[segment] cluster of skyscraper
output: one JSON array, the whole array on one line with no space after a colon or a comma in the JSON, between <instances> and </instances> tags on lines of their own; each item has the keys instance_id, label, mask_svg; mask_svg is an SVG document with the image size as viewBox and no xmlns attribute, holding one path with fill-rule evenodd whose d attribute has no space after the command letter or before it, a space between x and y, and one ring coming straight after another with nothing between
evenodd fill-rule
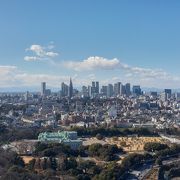
<instances>
[{"instance_id":1,"label":"cluster of skyscraper","mask_svg":"<svg viewBox=\"0 0 180 180\"><path fill-rule=\"evenodd\" d=\"M63 97L67 97L67 96L71 98L72 96L73 98L73 86L71 78L70 77L70 82L69 86L67 85L63 82L61 85L61 96ZM41 85L41 95L43 96L47 96L51 94L51 90L50 89L46 89L46 82L42 82Z\"/></svg>"},{"instance_id":2,"label":"cluster of skyscraper","mask_svg":"<svg viewBox=\"0 0 180 180\"><path fill-rule=\"evenodd\" d=\"M83 97L89 97L93 98L102 96L103 97L107 97L120 96L124 95L129 96L133 93L135 95L141 95L142 93L140 86L133 86L132 91L131 93L131 87L130 83L127 83L124 85L120 82L115 83L113 86L113 84L103 85L100 90L100 86L98 81L93 81L91 86L82 86L82 88L81 92L77 92L79 91L73 89L73 84L71 78L70 79L69 85L68 85L63 82L61 83L61 87L60 96L63 97L68 97L70 98L78 94L82 96ZM51 90L50 89L46 89L46 84L47 83L43 82L41 84L41 94L42 96L46 96L51 94Z\"/></svg>"},{"instance_id":3,"label":"cluster of skyscraper","mask_svg":"<svg viewBox=\"0 0 180 180\"><path fill-rule=\"evenodd\" d=\"M71 79L70 77L70 81L69 86L63 82L61 84L61 89L60 93L61 97L69 97L69 98L73 97L73 93L74 95L73 90L73 84Z\"/></svg>"},{"instance_id":4,"label":"cluster of skyscraper","mask_svg":"<svg viewBox=\"0 0 180 180\"><path fill-rule=\"evenodd\" d=\"M124 86L121 82L118 82L113 85L114 84L103 85L100 90L99 82L96 81L96 82L93 81L91 86L82 86L82 96L85 97L91 97L93 98L99 96L110 97L114 96L123 95L130 96L131 94L131 88L130 83L126 83ZM140 86L133 86L132 92L137 95L141 95L141 90Z\"/></svg>"},{"instance_id":5,"label":"cluster of skyscraper","mask_svg":"<svg viewBox=\"0 0 180 180\"><path fill-rule=\"evenodd\" d=\"M46 82L42 82L41 85L41 95L43 96L47 96L51 94L51 90L50 89L46 89Z\"/></svg>"},{"instance_id":6,"label":"cluster of skyscraper","mask_svg":"<svg viewBox=\"0 0 180 180\"><path fill-rule=\"evenodd\" d=\"M138 85L134 85L132 88L132 92L130 83L126 83L124 86L121 82L118 82L114 84L103 85L102 84L101 89L98 81L93 81L91 85L86 86L82 86L82 90L80 91L73 89L73 84L71 78L70 79L69 85L68 85L63 82L61 84L60 96L63 97L67 97L72 98L73 96L84 97L96 98L97 97L105 97L110 98L108 97L127 96L133 95L137 96L142 95L142 91L140 86ZM162 101L166 101L172 98L173 98L171 89L163 89L165 90L161 93L160 94L160 98ZM51 90L46 88L46 82L42 82L41 85L41 95L43 96L47 96L51 95ZM155 92L150 92L150 95L154 97L157 97L159 93ZM180 99L180 93L177 93L173 95L177 96L174 98Z\"/></svg>"},{"instance_id":7,"label":"cluster of skyscraper","mask_svg":"<svg viewBox=\"0 0 180 180\"><path fill-rule=\"evenodd\" d=\"M164 89L164 92L161 93L161 99L162 101L166 101L171 98L172 94L172 90L170 89Z\"/></svg>"}]
</instances>

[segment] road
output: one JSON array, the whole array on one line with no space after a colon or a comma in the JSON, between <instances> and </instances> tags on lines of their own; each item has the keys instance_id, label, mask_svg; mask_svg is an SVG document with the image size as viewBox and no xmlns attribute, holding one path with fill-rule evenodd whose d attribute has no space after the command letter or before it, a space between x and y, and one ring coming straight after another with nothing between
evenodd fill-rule
<instances>
[{"instance_id":1,"label":"road","mask_svg":"<svg viewBox=\"0 0 180 180\"><path fill-rule=\"evenodd\" d=\"M149 164L145 164L135 170L130 172L129 175L127 179L130 180L142 180L145 175L153 168L161 167L157 165L158 166L153 166L154 163L152 162L147 163ZM179 156L175 158L173 157L167 157L170 158L170 159L162 161L162 164L165 165L171 164L176 162L180 162L180 154Z\"/></svg>"},{"instance_id":2,"label":"road","mask_svg":"<svg viewBox=\"0 0 180 180\"><path fill-rule=\"evenodd\" d=\"M135 180L142 179L152 168L152 163L147 163L149 164L145 164L137 168L135 168L137 169L130 172L128 177L126 178L129 180Z\"/></svg>"}]
</instances>

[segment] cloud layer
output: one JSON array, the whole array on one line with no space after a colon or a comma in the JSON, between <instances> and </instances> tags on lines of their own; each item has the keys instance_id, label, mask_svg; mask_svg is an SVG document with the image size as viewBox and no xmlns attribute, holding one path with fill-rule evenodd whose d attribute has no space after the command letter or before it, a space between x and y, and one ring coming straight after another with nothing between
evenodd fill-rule
<instances>
[{"instance_id":1,"label":"cloud layer","mask_svg":"<svg viewBox=\"0 0 180 180\"><path fill-rule=\"evenodd\" d=\"M54 45L51 45L53 44L46 46L48 47L43 47L43 46L36 44L31 45L28 49L27 47L26 52L30 52L34 54L30 56L29 55L24 57L24 60L27 61L35 61L49 59L53 58L59 55L58 54L57 52L53 52L52 49L54 49Z\"/></svg>"},{"instance_id":2,"label":"cloud layer","mask_svg":"<svg viewBox=\"0 0 180 180\"><path fill-rule=\"evenodd\" d=\"M82 61L71 61L65 62L65 65L66 67L76 71L86 71L105 70L119 70L124 71L124 72L126 75L126 77L131 77L140 76L144 78L159 78L164 79L172 77L166 72L161 69L153 69L137 67L132 67L128 65L123 63L119 60L116 58L112 59L102 58L104 57L93 56L95 57L90 57Z\"/></svg>"},{"instance_id":3,"label":"cloud layer","mask_svg":"<svg viewBox=\"0 0 180 180\"><path fill-rule=\"evenodd\" d=\"M21 87L39 87L40 90L40 83L46 81L49 87L60 88L62 82L69 83L70 78L69 76L61 75L56 75L54 74L52 75L44 73L37 73L35 74L22 71L15 66L0 66L0 77L1 75L0 86L2 88ZM76 74L75 74L71 77L72 79L74 84L78 85L76 86L81 86L82 84L82 83L87 85L89 82L87 81L88 77L89 76L82 78L80 77Z\"/></svg>"},{"instance_id":4,"label":"cloud layer","mask_svg":"<svg viewBox=\"0 0 180 180\"><path fill-rule=\"evenodd\" d=\"M120 81L124 83L129 82L132 84L140 84L141 86L162 88L169 87L179 88L180 81L180 77L171 74L161 69L156 69L146 68L135 66L131 66L122 62L116 58L110 59L102 57L96 56L91 56L86 59L77 61L54 61L53 58L57 57L58 53L54 51L54 44L50 43L48 46L44 46L37 44L32 45L26 49L26 53L28 53L24 58L25 61L32 61L51 62L47 64L47 68L51 68L52 72L57 72L53 74L43 73L29 73L24 70L23 71L15 66L0 66L0 77L1 75L0 84L1 87L17 87L19 86L30 87L34 86L39 87L42 81L46 81L50 87L60 87L61 82L69 83L69 76L61 75L57 74L60 72L62 73L65 72L69 69L71 74L74 72L73 81L75 86L79 86L91 84L91 81L95 80L99 80L101 84L116 83L114 82Z\"/></svg>"},{"instance_id":5,"label":"cloud layer","mask_svg":"<svg viewBox=\"0 0 180 180\"><path fill-rule=\"evenodd\" d=\"M130 68L126 66L127 72L124 76L115 76L111 75L107 78L102 78L104 79L99 78L95 73L88 74L87 71L83 76L79 74L74 74L74 76L72 77L75 87L79 87L83 85L86 85L91 84L92 79L93 80L100 80L100 84L102 85L103 84L114 83L118 81L122 81L124 83L129 82L132 84L139 84L145 87L152 87L163 88L168 87L179 88L180 80L180 78L175 76L170 75L161 70L157 71L149 69L141 69L132 67ZM0 74L1 78L0 83L0 87L39 87L40 89L40 83L44 81L48 82L48 86L58 88L58 86L60 90L60 86L61 82L64 82L69 83L69 76L63 76L54 74L38 73L35 74L22 71L17 67L15 66L0 66Z\"/></svg>"},{"instance_id":6,"label":"cloud layer","mask_svg":"<svg viewBox=\"0 0 180 180\"><path fill-rule=\"evenodd\" d=\"M115 58L115 59L108 60L108 59L101 57L96 56L94 57L90 57L85 60L76 62L77 61L70 61L65 63L65 66L69 68L74 69L76 71L83 71L99 69L115 69L119 64L119 60Z\"/></svg>"}]
</instances>

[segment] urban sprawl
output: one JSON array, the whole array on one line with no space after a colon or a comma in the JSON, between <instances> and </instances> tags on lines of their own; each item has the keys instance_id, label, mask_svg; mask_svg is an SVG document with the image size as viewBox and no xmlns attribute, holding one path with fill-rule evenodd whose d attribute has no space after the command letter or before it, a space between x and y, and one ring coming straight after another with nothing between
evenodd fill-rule
<instances>
[{"instance_id":1,"label":"urban sprawl","mask_svg":"<svg viewBox=\"0 0 180 180\"><path fill-rule=\"evenodd\" d=\"M0 93L0 129L1 136L0 140L2 149L0 151L9 151L14 152L23 159L26 168L30 167L29 171L34 172L37 179L46 176L47 170L49 178L72 179L92 179L96 180L117 179L155 179L164 177L164 173L167 177L172 176L179 172L178 170L172 173L171 169L176 167L179 162L180 142L180 93L174 92L170 89L165 89L161 92L144 92L139 85L133 85L131 89L130 83L122 84L121 82L100 86L99 81L93 81L91 85L87 86L82 86L81 90L74 89L71 78L69 84L61 83L61 90L58 92L52 92L47 87L46 82L42 82L40 92L13 93ZM49 169L54 170L49 173Z\"/></svg>"}]
</instances>

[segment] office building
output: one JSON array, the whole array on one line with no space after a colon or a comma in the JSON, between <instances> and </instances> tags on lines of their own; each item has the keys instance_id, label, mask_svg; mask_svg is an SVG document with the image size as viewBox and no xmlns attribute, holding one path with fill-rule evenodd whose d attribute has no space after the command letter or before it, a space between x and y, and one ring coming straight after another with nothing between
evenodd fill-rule
<instances>
[{"instance_id":1,"label":"office building","mask_svg":"<svg viewBox=\"0 0 180 180\"><path fill-rule=\"evenodd\" d=\"M73 84L71 78L70 78L69 91L69 95L68 93L69 98L72 98L73 96Z\"/></svg>"},{"instance_id":2,"label":"office building","mask_svg":"<svg viewBox=\"0 0 180 180\"><path fill-rule=\"evenodd\" d=\"M51 89L46 89L45 94L46 96L50 96L51 94Z\"/></svg>"},{"instance_id":3,"label":"office building","mask_svg":"<svg viewBox=\"0 0 180 180\"><path fill-rule=\"evenodd\" d=\"M130 83L126 83L125 86L125 94L128 96L132 95L131 94L131 88Z\"/></svg>"},{"instance_id":4,"label":"office building","mask_svg":"<svg viewBox=\"0 0 180 180\"><path fill-rule=\"evenodd\" d=\"M68 85L66 85L63 81L61 84L61 96L64 97L68 96L68 93L69 89Z\"/></svg>"},{"instance_id":5,"label":"office building","mask_svg":"<svg viewBox=\"0 0 180 180\"><path fill-rule=\"evenodd\" d=\"M42 82L41 85L41 94L43 97L46 93L46 82Z\"/></svg>"},{"instance_id":6,"label":"office building","mask_svg":"<svg viewBox=\"0 0 180 180\"><path fill-rule=\"evenodd\" d=\"M112 97L113 95L113 85L112 84L108 84L107 91L107 97Z\"/></svg>"},{"instance_id":7,"label":"office building","mask_svg":"<svg viewBox=\"0 0 180 180\"><path fill-rule=\"evenodd\" d=\"M134 95L138 96L142 94L141 89L139 85L134 85L132 89Z\"/></svg>"},{"instance_id":8,"label":"office building","mask_svg":"<svg viewBox=\"0 0 180 180\"><path fill-rule=\"evenodd\" d=\"M94 82L93 80L91 90L91 97L93 97L93 98L97 96L99 93L99 82Z\"/></svg>"},{"instance_id":9,"label":"office building","mask_svg":"<svg viewBox=\"0 0 180 180\"><path fill-rule=\"evenodd\" d=\"M163 92L160 94L160 99L163 101L167 101L168 98L167 93Z\"/></svg>"},{"instance_id":10,"label":"office building","mask_svg":"<svg viewBox=\"0 0 180 180\"><path fill-rule=\"evenodd\" d=\"M29 91L27 91L24 96L26 102L27 100L28 102L29 96Z\"/></svg>"},{"instance_id":11,"label":"office building","mask_svg":"<svg viewBox=\"0 0 180 180\"><path fill-rule=\"evenodd\" d=\"M96 86L94 81L92 82L91 91L91 97L95 97L96 91Z\"/></svg>"},{"instance_id":12,"label":"office building","mask_svg":"<svg viewBox=\"0 0 180 180\"><path fill-rule=\"evenodd\" d=\"M120 94L120 92L121 82L118 82L114 84L114 95L116 96Z\"/></svg>"},{"instance_id":13,"label":"office building","mask_svg":"<svg viewBox=\"0 0 180 180\"><path fill-rule=\"evenodd\" d=\"M91 97L92 91L92 87L90 86L88 86L88 97Z\"/></svg>"},{"instance_id":14,"label":"office building","mask_svg":"<svg viewBox=\"0 0 180 180\"><path fill-rule=\"evenodd\" d=\"M166 95L167 99L170 99L172 94L172 90L170 89L164 89L164 91Z\"/></svg>"},{"instance_id":15,"label":"office building","mask_svg":"<svg viewBox=\"0 0 180 180\"><path fill-rule=\"evenodd\" d=\"M119 93L121 96L126 94L126 89L125 84L124 86L121 82L119 85Z\"/></svg>"},{"instance_id":16,"label":"office building","mask_svg":"<svg viewBox=\"0 0 180 180\"><path fill-rule=\"evenodd\" d=\"M88 88L86 86L82 86L82 97L89 97Z\"/></svg>"},{"instance_id":17,"label":"office building","mask_svg":"<svg viewBox=\"0 0 180 180\"><path fill-rule=\"evenodd\" d=\"M180 93L178 91L175 95L176 100L179 101L180 101Z\"/></svg>"},{"instance_id":18,"label":"office building","mask_svg":"<svg viewBox=\"0 0 180 180\"><path fill-rule=\"evenodd\" d=\"M125 87L121 82L120 87L120 93L121 97L123 94L124 96L126 92Z\"/></svg>"},{"instance_id":19,"label":"office building","mask_svg":"<svg viewBox=\"0 0 180 180\"><path fill-rule=\"evenodd\" d=\"M96 94L99 94L99 82L96 82Z\"/></svg>"},{"instance_id":20,"label":"office building","mask_svg":"<svg viewBox=\"0 0 180 180\"><path fill-rule=\"evenodd\" d=\"M153 98L157 98L158 94L158 93L154 91L155 92L150 92L150 96Z\"/></svg>"},{"instance_id":21,"label":"office building","mask_svg":"<svg viewBox=\"0 0 180 180\"><path fill-rule=\"evenodd\" d=\"M164 92L171 95L172 91L171 89L164 89Z\"/></svg>"},{"instance_id":22,"label":"office building","mask_svg":"<svg viewBox=\"0 0 180 180\"><path fill-rule=\"evenodd\" d=\"M107 97L107 86L102 86L101 90L101 94L106 97Z\"/></svg>"}]
</instances>

